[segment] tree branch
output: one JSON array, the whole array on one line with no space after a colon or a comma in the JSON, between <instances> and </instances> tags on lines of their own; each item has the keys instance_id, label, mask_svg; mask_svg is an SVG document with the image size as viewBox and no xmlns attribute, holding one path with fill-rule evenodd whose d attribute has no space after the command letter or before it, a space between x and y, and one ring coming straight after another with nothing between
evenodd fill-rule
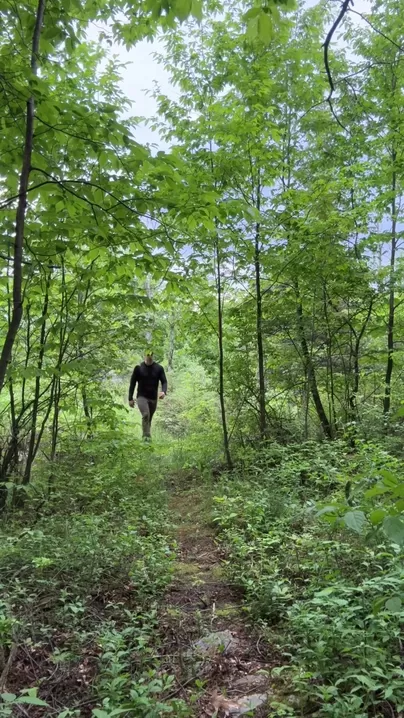
<instances>
[{"instance_id":1,"label":"tree branch","mask_svg":"<svg viewBox=\"0 0 404 718\"><path fill-rule=\"evenodd\" d=\"M330 91L327 100L333 115L337 122L345 132L346 129L335 113L332 103L332 96L335 90L335 86L332 77L329 62L329 47L334 34L343 19L349 8L349 5L353 0L344 0L340 12L327 35L323 45L324 49L324 62L330 88Z\"/></svg>"}]
</instances>

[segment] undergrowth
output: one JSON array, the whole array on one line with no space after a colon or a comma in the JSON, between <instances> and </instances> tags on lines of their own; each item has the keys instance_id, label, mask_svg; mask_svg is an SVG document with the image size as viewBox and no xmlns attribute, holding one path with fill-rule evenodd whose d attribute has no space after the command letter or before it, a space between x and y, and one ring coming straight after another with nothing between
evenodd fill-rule
<instances>
[{"instance_id":1,"label":"undergrowth","mask_svg":"<svg viewBox=\"0 0 404 718\"><path fill-rule=\"evenodd\" d=\"M175 549L159 461L149 448L129 436L102 431L87 442L65 446L49 483L38 465L36 480L25 499L24 510L4 517L0 529L0 670L7 688L0 705L0 716L12 715L16 705L30 705L30 715L67 717L93 715L99 718L127 713L153 718L169 712L177 716L188 715L182 702L170 697L173 679L160 665L158 654L158 629L155 604L170 580Z\"/></svg>"},{"instance_id":2,"label":"undergrowth","mask_svg":"<svg viewBox=\"0 0 404 718\"><path fill-rule=\"evenodd\" d=\"M246 463L239 473L222 479L216 490L215 520L228 553L227 571L231 579L244 589L246 613L284 658L272 674L277 687L271 715L361 718L372 716L399 715L404 708L404 653L401 635L403 618L404 570L402 549L392 541L358 509L366 506L366 491L383 473L385 466L399 475L403 468L398 460L376 445L362 445L354 453L338 442L331 444L308 444L285 447L271 447ZM352 522L352 516L362 520L359 526ZM343 520L341 507L350 512ZM372 508L371 517L382 510Z\"/></svg>"}]
</instances>

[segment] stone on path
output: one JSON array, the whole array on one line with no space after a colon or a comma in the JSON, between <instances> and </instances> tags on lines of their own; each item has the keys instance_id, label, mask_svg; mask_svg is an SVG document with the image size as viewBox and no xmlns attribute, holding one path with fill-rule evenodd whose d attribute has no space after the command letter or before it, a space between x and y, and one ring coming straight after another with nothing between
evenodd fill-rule
<instances>
[{"instance_id":1,"label":"stone on path","mask_svg":"<svg viewBox=\"0 0 404 718\"><path fill-rule=\"evenodd\" d=\"M212 698L212 705L214 708L215 712L221 711L221 713L228 717L245 715L254 711L265 703L268 697L267 694L255 694L236 699L229 699L216 693Z\"/></svg>"},{"instance_id":2,"label":"stone on path","mask_svg":"<svg viewBox=\"0 0 404 718\"><path fill-rule=\"evenodd\" d=\"M211 656L220 653L228 655L235 652L236 649L239 644L239 640L233 636L230 630L222 630L224 631L213 632L193 643L191 650L192 653L202 657L207 656Z\"/></svg>"}]
</instances>

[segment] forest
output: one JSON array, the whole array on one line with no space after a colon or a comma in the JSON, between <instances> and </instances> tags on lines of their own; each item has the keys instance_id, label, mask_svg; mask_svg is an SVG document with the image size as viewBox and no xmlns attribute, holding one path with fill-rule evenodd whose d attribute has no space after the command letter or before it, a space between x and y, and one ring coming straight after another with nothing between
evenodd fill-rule
<instances>
[{"instance_id":1,"label":"forest","mask_svg":"<svg viewBox=\"0 0 404 718\"><path fill-rule=\"evenodd\" d=\"M0 0L0 718L161 718L220 718L243 715L259 718L404 718L404 262L404 1L393 0ZM145 88L158 109L146 120L123 91L121 53L145 41L175 91L166 94L157 81ZM133 370L150 353L165 370L169 389L155 403L151 442L142 433L141 402L131 407L129 385ZM147 126L161 142L139 142L139 127ZM142 78L143 66L133 66L133 77Z\"/></svg>"}]
</instances>

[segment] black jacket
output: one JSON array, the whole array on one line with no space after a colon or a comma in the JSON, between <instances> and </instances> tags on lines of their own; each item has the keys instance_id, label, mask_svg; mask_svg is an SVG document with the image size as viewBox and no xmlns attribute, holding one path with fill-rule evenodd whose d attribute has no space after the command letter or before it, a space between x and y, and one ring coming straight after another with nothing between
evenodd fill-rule
<instances>
[{"instance_id":1,"label":"black jacket","mask_svg":"<svg viewBox=\"0 0 404 718\"><path fill-rule=\"evenodd\" d=\"M144 362L140 365L136 366L132 374L129 391L129 400L132 400L136 384L138 385L137 395L148 399L155 400L157 399L158 387L160 380L162 385L162 391L167 394L167 379L163 367L157 363L148 365Z\"/></svg>"}]
</instances>

